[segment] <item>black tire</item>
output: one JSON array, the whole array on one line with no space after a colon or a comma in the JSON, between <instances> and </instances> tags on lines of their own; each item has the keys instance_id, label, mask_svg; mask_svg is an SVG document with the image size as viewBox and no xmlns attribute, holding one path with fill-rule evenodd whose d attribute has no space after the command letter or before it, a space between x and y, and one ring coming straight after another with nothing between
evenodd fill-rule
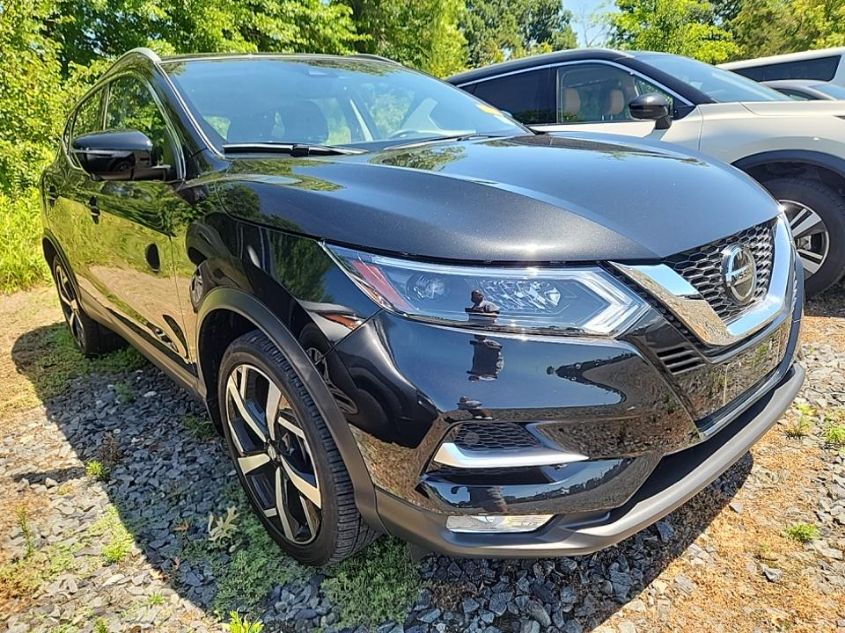
<instances>
[{"instance_id":1,"label":"black tire","mask_svg":"<svg viewBox=\"0 0 845 633\"><path fill-rule=\"evenodd\" d=\"M783 204L791 221L800 213L813 212L823 221L826 237L819 233L796 240L802 261L815 267L821 258L821 264L815 272L807 272L805 279L805 289L807 297L811 297L824 291L839 281L845 273L845 198L834 189L819 181L794 177L769 180L763 183L770 193ZM819 257L824 250L824 258Z\"/></svg>"},{"instance_id":2,"label":"black tire","mask_svg":"<svg viewBox=\"0 0 845 633\"><path fill-rule=\"evenodd\" d=\"M57 256L53 258L51 271L58 295L65 322L75 343L82 353L87 356L98 356L115 350L125 346L125 341L106 327L91 318L86 314L79 301L77 289L71 274L60 258Z\"/></svg>"},{"instance_id":3,"label":"black tire","mask_svg":"<svg viewBox=\"0 0 845 633\"><path fill-rule=\"evenodd\" d=\"M289 554L302 563L319 566L338 562L352 555L373 541L378 534L367 526L356 507L350 477L325 421L316 406L311 395L281 351L262 333L254 331L237 338L224 353L219 370L218 398L224 435L240 481L257 516L274 540ZM286 450L293 450L279 439L280 432L300 443L298 452L300 457L309 456L321 503L320 507L308 502L307 495L299 494L300 499L291 499L298 492L292 479L283 485L285 504L291 507L291 513L286 513L287 532L292 533L291 522L298 524L297 537L311 527L311 521L298 520L294 513L297 505L319 510L319 524L307 542L300 542L288 536L281 519L282 512L268 506L266 486L277 470L285 474L286 469L277 465L293 456L281 457ZM276 448L266 449L273 459L246 472L241 463L245 458L260 454L261 438L248 430L240 410L232 400L227 387L230 379L248 381L248 374L254 374L255 401L249 393L241 399L254 415L253 421L264 422L265 444L278 444ZM275 411L273 424L279 421L273 440L269 431L266 397L262 408L258 395L264 380L271 381L290 405L283 410L281 402ZM296 437L280 426L294 424L304 433L304 438ZM253 450L248 450L246 443L253 441ZM304 471L309 466L300 464Z\"/></svg>"}]
</instances>

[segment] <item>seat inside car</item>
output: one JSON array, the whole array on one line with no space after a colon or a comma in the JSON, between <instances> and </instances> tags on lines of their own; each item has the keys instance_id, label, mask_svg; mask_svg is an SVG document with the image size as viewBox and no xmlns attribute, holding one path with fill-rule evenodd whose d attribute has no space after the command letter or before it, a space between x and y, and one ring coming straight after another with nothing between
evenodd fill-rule
<instances>
[{"instance_id":1,"label":"seat inside car","mask_svg":"<svg viewBox=\"0 0 845 633\"><path fill-rule=\"evenodd\" d=\"M575 121L579 120L579 115L581 108L581 99L579 91L574 88L564 88L562 98L561 112L564 120L570 120Z\"/></svg>"},{"instance_id":2,"label":"seat inside car","mask_svg":"<svg viewBox=\"0 0 845 633\"><path fill-rule=\"evenodd\" d=\"M317 104L309 100L299 100L281 107L278 112L281 125L277 125L273 129L274 136L280 132L282 140L302 143L321 144L325 143L329 137L328 121Z\"/></svg>"}]
</instances>

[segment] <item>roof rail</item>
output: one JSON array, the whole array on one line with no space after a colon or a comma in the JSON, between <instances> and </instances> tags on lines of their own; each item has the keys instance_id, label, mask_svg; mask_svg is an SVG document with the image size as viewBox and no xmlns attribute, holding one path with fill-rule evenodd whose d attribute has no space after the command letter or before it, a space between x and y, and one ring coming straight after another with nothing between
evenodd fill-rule
<instances>
[{"instance_id":1,"label":"roof rail","mask_svg":"<svg viewBox=\"0 0 845 633\"><path fill-rule=\"evenodd\" d=\"M137 47L128 51L119 57L118 59L122 59L122 58L133 54L137 54L147 58L152 62L157 64L162 61L160 57L156 52L149 48L145 47Z\"/></svg>"},{"instance_id":2,"label":"roof rail","mask_svg":"<svg viewBox=\"0 0 845 633\"><path fill-rule=\"evenodd\" d=\"M374 54L366 53L357 53L350 55L350 57L376 60L390 63L401 66L401 63L392 59L382 56Z\"/></svg>"}]
</instances>

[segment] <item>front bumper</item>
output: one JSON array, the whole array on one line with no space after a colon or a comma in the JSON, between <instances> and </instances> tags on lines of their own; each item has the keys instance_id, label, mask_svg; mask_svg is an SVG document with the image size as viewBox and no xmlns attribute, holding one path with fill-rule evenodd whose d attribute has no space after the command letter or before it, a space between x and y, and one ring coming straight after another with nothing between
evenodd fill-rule
<instances>
[{"instance_id":1,"label":"front bumper","mask_svg":"<svg viewBox=\"0 0 845 633\"><path fill-rule=\"evenodd\" d=\"M707 354L689 349L688 340L668 318L654 311L621 340L495 335L415 322L381 311L338 344L321 362L322 374L352 430L376 490L378 513L387 531L426 548L464 556L534 556L582 554L611 545L671 512L734 463L784 412L802 384L804 371L793 364L800 326L803 288L796 282L788 299L793 308L742 344ZM585 455L587 461L572 465L521 469L448 470L432 460L440 447L455 438L463 427L480 424L489 429L502 424L528 431L546 447ZM551 514L556 516L540 530L518 534L455 533L446 528L447 516L460 514ZM677 371L677 352L663 358L659 350L674 350L683 343L697 363ZM768 366L773 353L778 362Z\"/></svg>"},{"instance_id":2,"label":"front bumper","mask_svg":"<svg viewBox=\"0 0 845 633\"><path fill-rule=\"evenodd\" d=\"M463 557L539 557L583 555L611 546L652 524L684 503L705 487L733 464L778 420L797 394L804 380L804 369L795 364L776 386L712 439L687 450L665 457L642 486L628 502L597 518L579 523L564 516L555 517L541 529L529 533L515 534L473 534L452 532L445 527L445 516L425 511L384 491L377 492L377 506L384 525L390 533L430 550Z\"/></svg>"}]
</instances>

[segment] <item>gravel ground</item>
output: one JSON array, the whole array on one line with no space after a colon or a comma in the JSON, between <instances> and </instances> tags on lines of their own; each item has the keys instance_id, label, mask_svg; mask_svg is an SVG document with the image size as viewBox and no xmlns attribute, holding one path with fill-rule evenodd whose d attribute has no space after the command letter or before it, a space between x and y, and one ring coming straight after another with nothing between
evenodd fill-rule
<instances>
[{"instance_id":1,"label":"gravel ground","mask_svg":"<svg viewBox=\"0 0 845 633\"><path fill-rule=\"evenodd\" d=\"M367 625L349 622L349 614L366 612L369 605L348 604L366 594L341 595L328 589L334 571L300 569L255 533L221 440L209 434L202 409L153 367L109 375L82 375L40 407L8 416L0 446L0 515L0 584L0 627L10 631L208 631L225 629L229 610L248 611L264 623L266 631L365 631L419 633L466 631L537 633L541 631L629 633L660 630L789 631L845 631L845 459L841 449L825 442L824 431L845 407L845 349L815 342L805 348L805 364L810 367L801 412L791 412L764 440L712 485L666 519L613 548L588 557L526 561L460 560L434 555L411 567L412 604L397 606L398 621ZM209 516L222 517L231 506L239 509L233 530L215 542L209 539ZM806 545L782 536L787 526L801 522L815 525L819 531ZM260 551L270 561L255 574L238 553ZM379 578L369 568L358 581L379 591ZM108 471L100 477L88 465L93 459ZM787 436L803 420L801 437Z\"/></svg>"}]
</instances>

